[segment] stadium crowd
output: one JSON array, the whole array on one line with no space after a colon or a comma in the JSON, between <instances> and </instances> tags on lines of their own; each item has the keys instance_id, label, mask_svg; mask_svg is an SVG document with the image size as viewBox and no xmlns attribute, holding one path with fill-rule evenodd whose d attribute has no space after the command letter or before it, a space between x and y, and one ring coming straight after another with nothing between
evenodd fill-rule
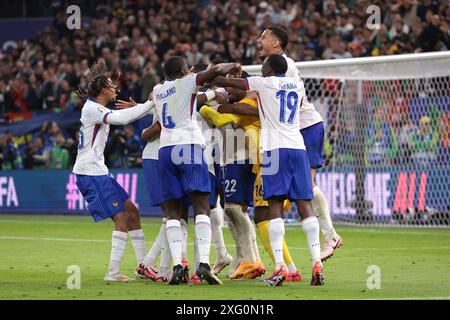
<instances>
[{"instance_id":1,"label":"stadium crowd","mask_svg":"<svg viewBox=\"0 0 450 320\"><path fill-rule=\"evenodd\" d=\"M120 99L132 97L137 101L145 101L155 85L163 79L163 61L175 54L184 56L190 65L200 62L208 63L210 59L219 57L246 65L262 63L257 54L257 40L262 30L271 25L280 25L288 30L289 40L287 55L297 61L344 58L445 50L450 49L450 6L446 0L352 1L325 0L321 1L219 1L215 0L174 2L161 0L147 1L130 1L124 8L119 0L112 5L99 5L91 19L85 20L81 29L72 31L67 28L65 11L61 10L56 16L53 26L45 28L38 37L20 43L16 49L0 54L0 114L46 111L62 112L79 110L84 102L75 93L76 88L86 86L89 67L96 58L103 57L111 71L117 75L121 90ZM4 168L66 167L71 165L76 149L76 130L60 130L56 123L45 125L21 151L14 151L11 134L7 133L0 138L0 159ZM110 140L117 142L108 147L110 166L137 166L142 143L132 127L116 128ZM376 4L381 8L382 23L379 29L371 30L365 26L368 17L367 6ZM389 137L389 130L381 129L384 133Z\"/></svg>"}]
</instances>

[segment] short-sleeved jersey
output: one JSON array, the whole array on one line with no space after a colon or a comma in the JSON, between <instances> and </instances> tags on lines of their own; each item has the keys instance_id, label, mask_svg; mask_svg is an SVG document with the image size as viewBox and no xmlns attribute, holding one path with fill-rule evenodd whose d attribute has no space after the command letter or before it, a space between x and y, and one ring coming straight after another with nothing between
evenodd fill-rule
<instances>
[{"instance_id":1,"label":"short-sleeved jersey","mask_svg":"<svg viewBox=\"0 0 450 320\"><path fill-rule=\"evenodd\" d=\"M315 109L313 104L309 102L307 98L303 80L301 78L298 70L296 66L294 61L290 58L285 55L287 54L281 54L287 62L288 68L286 72L286 77L294 78L300 82L302 90L305 94L302 106L300 109L301 118L300 119L300 129L303 129L323 121L323 119L318 111Z\"/></svg>"},{"instance_id":2,"label":"short-sleeved jersey","mask_svg":"<svg viewBox=\"0 0 450 320\"><path fill-rule=\"evenodd\" d=\"M200 144L203 148L205 144L203 136L197 120L196 99L197 87L196 78L196 74L190 74L174 80L167 80L163 83L155 86L153 90L153 96L161 126L160 143L160 148L173 145L192 144Z\"/></svg>"},{"instance_id":3,"label":"short-sleeved jersey","mask_svg":"<svg viewBox=\"0 0 450 320\"><path fill-rule=\"evenodd\" d=\"M77 174L95 176L104 175L108 174L109 171L105 164L104 157L104 150L108 137L110 125L105 122L107 114L111 113L112 111L90 99L88 99L82 108L81 117L81 127L79 133L79 140L77 157L72 171Z\"/></svg>"},{"instance_id":4,"label":"short-sleeved jersey","mask_svg":"<svg viewBox=\"0 0 450 320\"><path fill-rule=\"evenodd\" d=\"M214 161L212 152L216 143L217 143L214 138L213 133L214 127L208 122L198 113L196 113L196 117L204 139L205 145L205 150L204 154L205 160L208 165L208 170L211 174L215 175L214 165ZM206 106L207 105L216 110L219 105L216 100L211 100L206 102ZM201 93L198 91L197 95Z\"/></svg>"},{"instance_id":5,"label":"short-sleeved jersey","mask_svg":"<svg viewBox=\"0 0 450 320\"><path fill-rule=\"evenodd\" d=\"M149 141L148 141L144 148L142 155L142 159L148 159L157 160L158 156L160 140L159 136ZM152 122L150 125L151 126L157 122L159 121L158 114L154 108L150 113L150 115L153 115Z\"/></svg>"},{"instance_id":6,"label":"short-sleeved jersey","mask_svg":"<svg viewBox=\"0 0 450 320\"><path fill-rule=\"evenodd\" d=\"M257 91L259 112L261 124L261 148L265 151L282 148L301 149L305 149L304 141L300 132L300 109L305 95L303 87L299 81L294 78L282 76L261 77L256 76L245 78L247 90Z\"/></svg>"}]
</instances>

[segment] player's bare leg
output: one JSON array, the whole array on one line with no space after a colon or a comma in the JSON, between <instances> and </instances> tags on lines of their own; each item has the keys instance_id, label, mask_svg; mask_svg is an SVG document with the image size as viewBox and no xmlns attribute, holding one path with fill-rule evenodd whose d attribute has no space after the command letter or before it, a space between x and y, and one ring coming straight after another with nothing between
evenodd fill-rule
<instances>
[{"instance_id":1,"label":"player's bare leg","mask_svg":"<svg viewBox=\"0 0 450 320\"><path fill-rule=\"evenodd\" d=\"M320 232L319 223L317 217L316 217L312 208L311 201L298 200L296 201L297 209L299 214L302 218L302 226L307 238L308 246L311 254L312 260L313 269L312 274L311 285L324 285L323 266L320 257Z\"/></svg>"},{"instance_id":2,"label":"player's bare leg","mask_svg":"<svg viewBox=\"0 0 450 320\"><path fill-rule=\"evenodd\" d=\"M316 170L311 167L311 172L314 197L312 201L313 211L314 209L315 214L318 219L320 227L324 237L323 245L321 251L321 260L324 261L331 257L336 249L340 247L343 243L342 239L336 232L333 225L330 215L328 204L326 199L324 195L320 189L315 182L315 178Z\"/></svg>"},{"instance_id":3,"label":"player's bare leg","mask_svg":"<svg viewBox=\"0 0 450 320\"><path fill-rule=\"evenodd\" d=\"M222 284L222 281L213 274L211 270L209 258L210 252L212 234L211 233L210 209L209 200L209 193L193 191L189 196L193 206L195 218L195 240L198 246L199 266L197 272L199 278L206 281L210 284L216 285L217 284Z\"/></svg>"},{"instance_id":4,"label":"player's bare leg","mask_svg":"<svg viewBox=\"0 0 450 320\"><path fill-rule=\"evenodd\" d=\"M269 278L262 280L268 283L272 286L281 286L283 281L285 280L288 274L286 268L284 264L283 255L283 245L284 241L285 229L284 222L282 218L283 210L283 205L284 199L272 198L268 200L269 206L269 233L270 243L273 255L274 256L275 270Z\"/></svg>"},{"instance_id":5,"label":"player's bare leg","mask_svg":"<svg viewBox=\"0 0 450 320\"><path fill-rule=\"evenodd\" d=\"M127 236L129 215L127 211L123 211L111 218L115 224L114 229L112 235L112 245L109 268L104 278L105 281L124 282L128 282L132 279L120 273L120 266L127 246L127 242L128 234Z\"/></svg>"}]
</instances>

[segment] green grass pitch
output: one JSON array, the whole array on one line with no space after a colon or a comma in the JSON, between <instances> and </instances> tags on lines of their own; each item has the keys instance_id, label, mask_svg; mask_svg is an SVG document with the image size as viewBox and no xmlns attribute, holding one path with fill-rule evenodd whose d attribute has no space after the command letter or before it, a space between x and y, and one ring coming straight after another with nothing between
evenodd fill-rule
<instances>
[{"instance_id":1,"label":"green grass pitch","mask_svg":"<svg viewBox=\"0 0 450 320\"><path fill-rule=\"evenodd\" d=\"M297 226L286 227L286 240L296 263L303 275L303 281L294 283L284 283L282 287L269 287L264 283L253 280L225 280L227 269L221 273L224 286L192 285L170 286L166 284L140 280L128 283L104 283L103 277L108 265L112 222L93 223L90 217L0 215L0 299L173 299L177 300L194 299L262 299L266 300L289 299L450 299L450 230L349 227L336 227L344 240L344 246L337 250L332 258L325 263L325 287L313 287L309 285L311 266L303 230ZM148 246L155 237L160 227L160 218L143 218L143 226ZM81 289L69 290L66 285L69 275L66 268L71 265L78 265L81 271ZM369 289L367 285L368 269L372 265L379 266L381 273L381 289ZM135 265L135 257L130 242L122 266L123 273L132 276ZM269 257L260 245L260 252L267 269L266 276L274 270ZM189 228L188 256L193 263L193 229L192 221ZM224 235L230 254L234 253L231 236L225 227ZM214 247L212 246L211 263L215 262Z\"/></svg>"}]
</instances>

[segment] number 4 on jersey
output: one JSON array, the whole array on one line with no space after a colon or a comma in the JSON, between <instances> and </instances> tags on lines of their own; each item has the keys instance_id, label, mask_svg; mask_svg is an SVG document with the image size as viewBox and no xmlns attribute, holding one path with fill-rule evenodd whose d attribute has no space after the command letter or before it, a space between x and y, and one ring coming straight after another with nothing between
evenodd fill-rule
<instances>
[{"instance_id":1,"label":"number 4 on jersey","mask_svg":"<svg viewBox=\"0 0 450 320\"><path fill-rule=\"evenodd\" d=\"M167 115L167 103L165 103L163 104L162 115L163 121L163 125L165 128L172 129L175 127L175 123L173 122L172 117Z\"/></svg>"}]
</instances>

